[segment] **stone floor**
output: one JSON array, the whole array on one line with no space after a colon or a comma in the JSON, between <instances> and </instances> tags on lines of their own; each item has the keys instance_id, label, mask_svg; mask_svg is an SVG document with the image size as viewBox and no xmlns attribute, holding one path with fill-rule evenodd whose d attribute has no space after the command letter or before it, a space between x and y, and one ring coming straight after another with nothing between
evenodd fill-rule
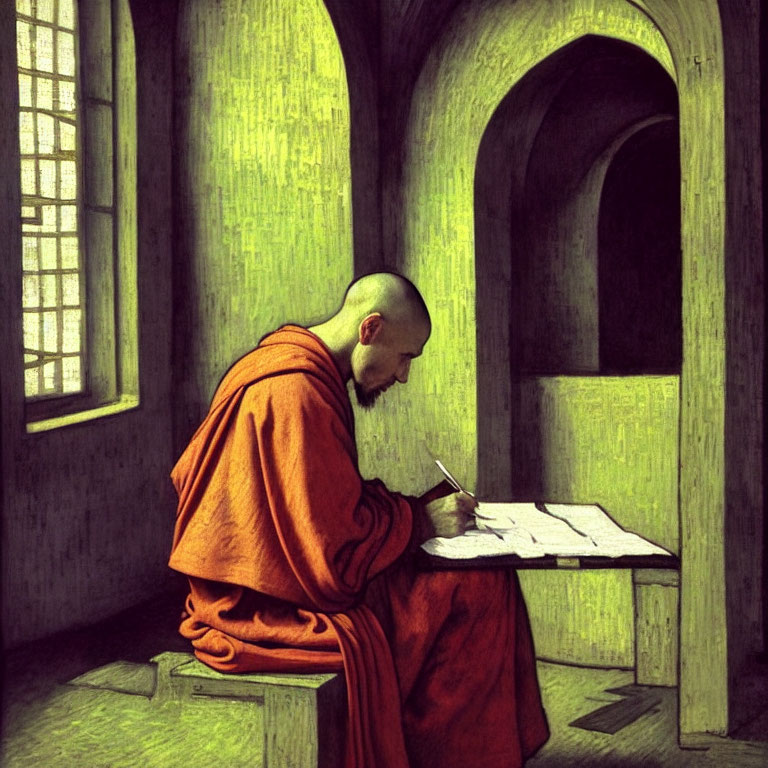
<instances>
[{"instance_id":1,"label":"stone floor","mask_svg":"<svg viewBox=\"0 0 768 768\"><path fill-rule=\"evenodd\" d=\"M552 730L552 738L534 758L526 763L526 768L667 768L762 768L768 765L768 743L734 741L729 739L713 739L713 746L705 750L680 750L677 740L677 690L672 688L653 688L660 703L614 734L601 733L570 726L573 721L611 702L621 701L622 696L606 692L632 683L634 673L623 670L592 669L539 663L539 674L544 702Z\"/></svg>"},{"instance_id":2,"label":"stone floor","mask_svg":"<svg viewBox=\"0 0 768 768\"><path fill-rule=\"evenodd\" d=\"M250 720L237 717L241 702L213 701L182 707L173 702L158 706L146 696L66 684L77 676L114 661L145 662L160 651L189 649L175 632L181 596L171 595L127 612L99 626L66 633L7 653L4 683L1 766L8 768L186 768L193 762L198 765L258 768L262 747L258 713ZM586 669L542 662L539 666L540 681L553 736L526 768L748 768L768 765L768 742L716 740L708 750L681 750L677 744L676 689L653 689L655 704L614 734L584 730L569 723L624 696L607 691L632 684L631 671Z\"/></svg>"}]
</instances>

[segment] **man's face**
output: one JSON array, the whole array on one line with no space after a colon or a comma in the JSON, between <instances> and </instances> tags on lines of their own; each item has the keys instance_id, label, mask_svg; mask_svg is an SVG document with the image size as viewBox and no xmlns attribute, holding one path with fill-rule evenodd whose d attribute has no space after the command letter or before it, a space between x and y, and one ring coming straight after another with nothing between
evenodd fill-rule
<instances>
[{"instance_id":1,"label":"man's face","mask_svg":"<svg viewBox=\"0 0 768 768\"><path fill-rule=\"evenodd\" d=\"M360 339L352 354L352 375L358 403L365 408L371 408L378 397L396 382L407 383L412 358L419 356L429 336L429 326L424 320L399 321L389 321L378 314L373 314L364 320L360 330Z\"/></svg>"}]
</instances>

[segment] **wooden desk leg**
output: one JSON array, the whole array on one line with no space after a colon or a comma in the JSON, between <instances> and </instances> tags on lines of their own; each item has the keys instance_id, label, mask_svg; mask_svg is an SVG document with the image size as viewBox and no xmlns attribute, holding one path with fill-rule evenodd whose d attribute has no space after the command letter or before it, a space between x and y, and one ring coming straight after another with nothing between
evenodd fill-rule
<instances>
[{"instance_id":1,"label":"wooden desk leg","mask_svg":"<svg viewBox=\"0 0 768 768\"><path fill-rule=\"evenodd\" d=\"M679 603L679 574L675 571L636 569L633 573L635 620L635 648L636 652L635 681L641 685L674 686L678 685Z\"/></svg>"}]
</instances>

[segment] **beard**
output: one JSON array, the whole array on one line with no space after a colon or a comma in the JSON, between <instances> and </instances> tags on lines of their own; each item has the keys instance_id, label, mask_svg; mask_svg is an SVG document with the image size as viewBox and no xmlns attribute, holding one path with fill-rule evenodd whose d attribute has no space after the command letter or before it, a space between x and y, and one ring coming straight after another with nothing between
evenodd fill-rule
<instances>
[{"instance_id":1,"label":"beard","mask_svg":"<svg viewBox=\"0 0 768 768\"><path fill-rule=\"evenodd\" d=\"M373 390L366 390L355 380L354 387L357 401L360 406L365 409L370 409L383 392L383 388L377 388Z\"/></svg>"}]
</instances>

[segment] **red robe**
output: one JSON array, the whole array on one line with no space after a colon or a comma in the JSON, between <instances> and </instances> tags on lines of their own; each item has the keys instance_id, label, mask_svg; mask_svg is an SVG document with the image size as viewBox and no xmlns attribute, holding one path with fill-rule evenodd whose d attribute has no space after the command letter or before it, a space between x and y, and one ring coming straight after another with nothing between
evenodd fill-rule
<instances>
[{"instance_id":1,"label":"red robe","mask_svg":"<svg viewBox=\"0 0 768 768\"><path fill-rule=\"evenodd\" d=\"M379 480L363 481L358 471L352 411L346 386L327 348L308 330L288 325L271 335L230 369L219 386L209 412L171 474L180 499L169 566L189 576L190 592L180 632L191 640L198 658L215 669L228 672L344 670L348 692L347 768L515 767L546 740L547 729L539 695L529 624L515 573L508 570L421 572L414 567L408 550L419 543L422 514L418 501L389 491Z\"/></svg>"}]
</instances>

